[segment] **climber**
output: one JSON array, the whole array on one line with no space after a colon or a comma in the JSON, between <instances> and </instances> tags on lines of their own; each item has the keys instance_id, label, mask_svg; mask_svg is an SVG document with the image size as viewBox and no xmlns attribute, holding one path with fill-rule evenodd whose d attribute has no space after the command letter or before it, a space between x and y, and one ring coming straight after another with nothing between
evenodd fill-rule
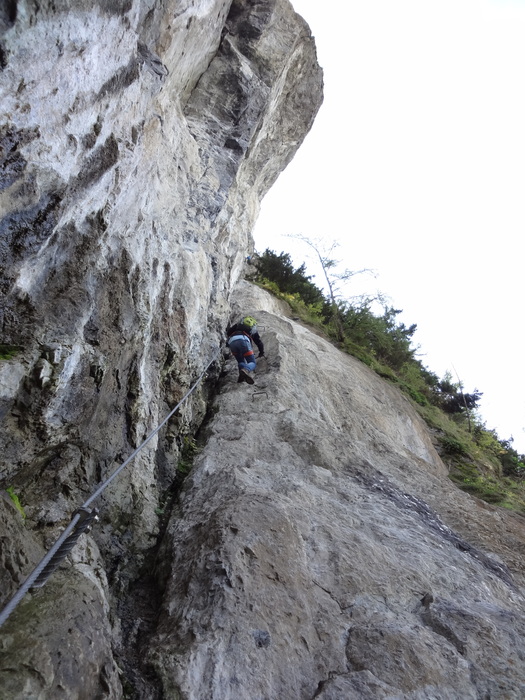
<instances>
[{"instance_id":1,"label":"climber","mask_svg":"<svg viewBox=\"0 0 525 700\"><path fill-rule=\"evenodd\" d=\"M254 380L251 374L256 368L255 356L252 347L252 341L255 343L259 351L259 358L264 356L264 346L257 329L257 322L252 316L246 316L236 323L228 327L226 331L227 337L227 344L238 363L239 372L238 383L245 382L249 384L254 384Z\"/></svg>"}]
</instances>

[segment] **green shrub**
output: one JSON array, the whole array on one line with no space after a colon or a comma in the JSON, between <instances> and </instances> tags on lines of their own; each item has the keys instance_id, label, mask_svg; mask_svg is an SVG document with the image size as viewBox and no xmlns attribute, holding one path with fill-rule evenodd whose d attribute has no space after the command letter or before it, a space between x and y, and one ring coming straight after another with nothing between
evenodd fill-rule
<instances>
[{"instance_id":1,"label":"green shrub","mask_svg":"<svg viewBox=\"0 0 525 700\"><path fill-rule=\"evenodd\" d=\"M466 446L457 439L449 435L445 435L439 438L439 442L445 453L449 455L467 455L468 453Z\"/></svg>"},{"instance_id":2,"label":"green shrub","mask_svg":"<svg viewBox=\"0 0 525 700\"><path fill-rule=\"evenodd\" d=\"M406 383L401 383L401 389L406 393L418 404L422 406L428 405L428 400L423 394Z\"/></svg>"},{"instance_id":3,"label":"green shrub","mask_svg":"<svg viewBox=\"0 0 525 700\"><path fill-rule=\"evenodd\" d=\"M182 475L187 475L190 471L193 465L194 458L198 454L199 450L195 439L190 436L183 436L183 443L179 460L177 466L177 472Z\"/></svg>"},{"instance_id":4,"label":"green shrub","mask_svg":"<svg viewBox=\"0 0 525 700\"><path fill-rule=\"evenodd\" d=\"M273 251L266 249L264 253L255 258L255 263L260 277L265 279L275 284L281 292L299 295L306 305L321 303L324 301L324 296L322 291L311 282L312 277L305 274L305 263L295 270L292 263L290 255L282 252L278 255Z\"/></svg>"},{"instance_id":5,"label":"green shrub","mask_svg":"<svg viewBox=\"0 0 525 700\"><path fill-rule=\"evenodd\" d=\"M17 355L22 349L20 346L11 345L7 344L0 344L0 361L7 360L11 359Z\"/></svg>"},{"instance_id":6,"label":"green shrub","mask_svg":"<svg viewBox=\"0 0 525 700\"><path fill-rule=\"evenodd\" d=\"M26 516L24 509L21 504L18 496L15 492L13 486L11 486L6 489L6 491L17 509L21 515L24 520Z\"/></svg>"},{"instance_id":7,"label":"green shrub","mask_svg":"<svg viewBox=\"0 0 525 700\"><path fill-rule=\"evenodd\" d=\"M489 503L496 504L503 502L506 497L506 493L495 483L487 480L480 476L475 479L462 481L459 485L461 489L464 490Z\"/></svg>"}]
</instances>

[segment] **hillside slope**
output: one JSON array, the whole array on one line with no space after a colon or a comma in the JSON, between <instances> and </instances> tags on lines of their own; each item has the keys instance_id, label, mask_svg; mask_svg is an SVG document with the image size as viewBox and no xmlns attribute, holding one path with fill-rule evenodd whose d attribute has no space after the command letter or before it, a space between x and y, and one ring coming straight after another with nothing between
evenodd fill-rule
<instances>
[{"instance_id":1,"label":"hillside slope","mask_svg":"<svg viewBox=\"0 0 525 700\"><path fill-rule=\"evenodd\" d=\"M525 658L520 640L525 630L522 553L525 543L523 519L478 501L454 487L433 447L427 428L402 394L359 362L280 313L277 301L258 288L243 282L234 294L234 308L254 314L259 320L268 358L260 360L255 387L237 384L234 361L214 402L214 415L164 542L161 568L168 581L159 627L148 655L164 682L164 689L179 687L183 698L439 698L522 698L525 693Z\"/></svg>"}]
</instances>

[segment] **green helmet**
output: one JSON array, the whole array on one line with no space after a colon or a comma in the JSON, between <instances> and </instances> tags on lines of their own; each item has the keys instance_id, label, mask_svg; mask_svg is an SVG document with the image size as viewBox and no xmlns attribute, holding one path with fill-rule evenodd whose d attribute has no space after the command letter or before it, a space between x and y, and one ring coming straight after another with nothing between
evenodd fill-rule
<instances>
[{"instance_id":1,"label":"green helmet","mask_svg":"<svg viewBox=\"0 0 525 700\"><path fill-rule=\"evenodd\" d=\"M245 325L251 329L256 326L257 322L256 319L250 316L243 317L243 321L244 325Z\"/></svg>"}]
</instances>

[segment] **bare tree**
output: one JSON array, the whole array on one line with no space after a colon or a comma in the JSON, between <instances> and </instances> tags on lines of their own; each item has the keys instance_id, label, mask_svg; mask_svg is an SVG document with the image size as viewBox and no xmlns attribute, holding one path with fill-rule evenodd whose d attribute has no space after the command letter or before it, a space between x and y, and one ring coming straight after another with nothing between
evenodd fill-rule
<instances>
[{"instance_id":1,"label":"bare tree","mask_svg":"<svg viewBox=\"0 0 525 700\"><path fill-rule=\"evenodd\" d=\"M463 389L463 384L455 367L452 365L458 381L458 386L461 398L464 405L467 417L468 423L468 430L470 434L472 432L471 421L471 416L470 412Z\"/></svg>"},{"instance_id":2,"label":"bare tree","mask_svg":"<svg viewBox=\"0 0 525 700\"><path fill-rule=\"evenodd\" d=\"M332 241L327 247L323 242L318 239L313 240L301 234L296 234L289 236L305 243L312 248L315 253L322 268L328 290L328 294L330 301L332 320L334 324L338 340L341 342L344 340L343 325L343 319L340 304L337 302L342 298L341 289L341 284L347 282L356 275L365 273L374 274L374 271L366 268L356 271L351 270L346 268L342 271L336 271L341 262L333 257L333 251L341 245L336 241Z\"/></svg>"}]
</instances>

